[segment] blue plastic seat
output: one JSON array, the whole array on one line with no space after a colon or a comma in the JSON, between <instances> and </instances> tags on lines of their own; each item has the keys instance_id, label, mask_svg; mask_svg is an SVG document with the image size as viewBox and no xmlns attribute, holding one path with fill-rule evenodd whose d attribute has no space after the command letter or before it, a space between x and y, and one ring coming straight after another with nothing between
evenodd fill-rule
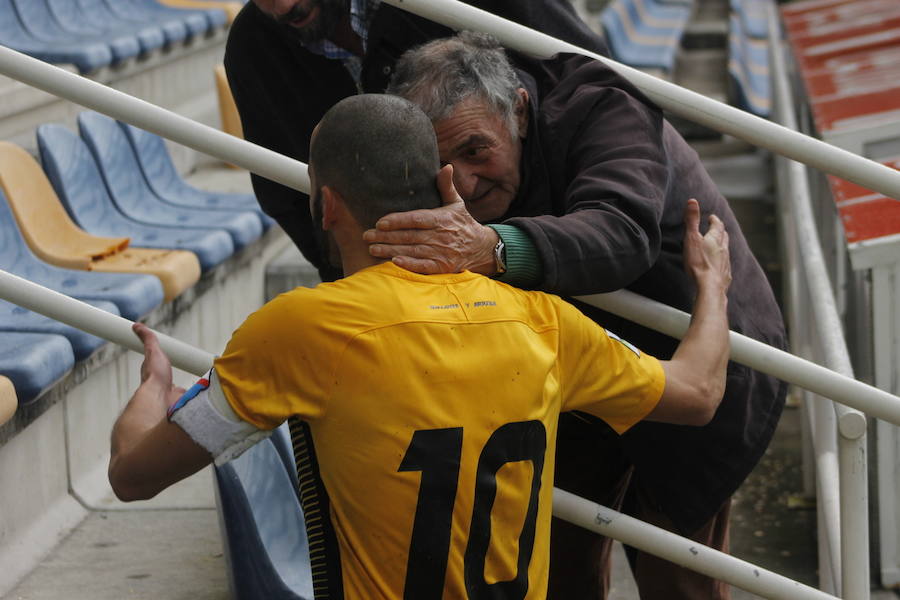
<instances>
[{"instance_id":1,"label":"blue plastic seat","mask_svg":"<svg viewBox=\"0 0 900 600\"><path fill-rule=\"evenodd\" d=\"M626 5L619 0L613 0L601 13L600 20L604 31L604 35L614 59L634 67L660 69L667 72L673 71L681 33L675 35L673 31L650 29L634 23L632 14Z\"/></svg>"},{"instance_id":2,"label":"blue plastic seat","mask_svg":"<svg viewBox=\"0 0 900 600\"><path fill-rule=\"evenodd\" d=\"M62 335L69 343L74 353L75 360L83 360L105 345L106 341L75 328L57 321L32 312L8 302L0 300L0 331L11 332L24 332ZM120 315L116 305L110 302L100 301L86 301L90 304L114 315Z\"/></svg>"},{"instance_id":3,"label":"blue plastic seat","mask_svg":"<svg viewBox=\"0 0 900 600\"><path fill-rule=\"evenodd\" d=\"M655 10L649 1L641 0L614 0L603 10L616 10L623 18L626 14L632 28L643 36L678 45L682 34L690 16L691 11L682 7L660 7Z\"/></svg>"},{"instance_id":4,"label":"blue plastic seat","mask_svg":"<svg viewBox=\"0 0 900 600\"><path fill-rule=\"evenodd\" d=\"M91 26L102 27L106 29L131 33L137 37L144 53L160 48L168 42L167 34L162 27L150 22L143 22L123 19L111 10L104 0L53 0L49 0L60 6L59 10L76 10L81 16L82 26L87 27ZM178 27L175 32L180 32L181 36L177 41L183 40L186 34L184 27Z\"/></svg>"},{"instance_id":5,"label":"blue plastic seat","mask_svg":"<svg viewBox=\"0 0 900 600\"><path fill-rule=\"evenodd\" d=\"M12 0L15 9L24 27L36 38L48 43L67 42L77 44L104 44L108 46L112 54L113 64L136 56L141 52L140 44L136 37L118 33L100 37L97 33L79 32L73 32L70 28L73 24L83 22L79 19L71 21L68 28L58 20L48 5L46 0Z\"/></svg>"},{"instance_id":6,"label":"blue plastic seat","mask_svg":"<svg viewBox=\"0 0 900 600\"><path fill-rule=\"evenodd\" d=\"M185 29L187 39L205 35L213 26L210 18L206 16L206 11L174 9L157 3L153 0L107 0L108 4L116 14L120 16L150 22L161 23L180 23Z\"/></svg>"},{"instance_id":7,"label":"blue plastic seat","mask_svg":"<svg viewBox=\"0 0 900 600\"><path fill-rule=\"evenodd\" d=\"M65 30L75 34L103 39L125 39L136 45L135 55L143 54L164 46L164 37L161 29L123 26L122 22L110 21L109 14L103 15L88 14L84 12L76 0L43 0L55 20ZM148 38L147 32L152 32Z\"/></svg>"},{"instance_id":8,"label":"blue plastic seat","mask_svg":"<svg viewBox=\"0 0 900 600\"><path fill-rule=\"evenodd\" d=\"M4 195L0 191L0 267L9 272L54 290L79 299L109 301L116 305L121 315L132 320L139 319L163 302L163 289L159 278L149 275L92 272L59 268L43 262L34 255L24 240Z\"/></svg>"},{"instance_id":9,"label":"blue plastic seat","mask_svg":"<svg viewBox=\"0 0 900 600\"><path fill-rule=\"evenodd\" d=\"M772 107L771 92L771 80L769 66L767 42L749 37L743 30L739 16L733 12L730 18L729 53L728 71L736 96L736 104L742 109L762 117L769 117Z\"/></svg>"},{"instance_id":10,"label":"blue plastic seat","mask_svg":"<svg viewBox=\"0 0 900 600\"><path fill-rule=\"evenodd\" d=\"M760 39L767 39L769 30L768 17L768 8L770 4L768 0L730 0L730 6L732 13L737 15L740 19L742 31L747 35L753 38Z\"/></svg>"},{"instance_id":11,"label":"blue plastic seat","mask_svg":"<svg viewBox=\"0 0 900 600\"><path fill-rule=\"evenodd\" d=\"M92 154L79 136L62 125L46 124L37 129L37 141L42 165L52 186L72 219L83 229L91 234L106 237L128 236L135 247L188 250L197 255L202 271L208 271L225 260L235 252L230 234L223 230L148 225L131 219L119 212L108 192Z\"/></svg>"},{"instance_id":12,"label":"blue plastic seat","mask_svg":"<svg viewBox=\"0 0 900 600\"><path fill-rule=\"evenodd\" d=\"M85 44L62 40L51 43L45 42L32 36L24 27L10 0L0 0L0 44L46 62L57 64L74 64L81 73L87 73L111 64L113 59L112 53L108 45L100 43Z\"/></svg>"},{"instance_id":13,"label":"blue plastic seat","mask_svg":"<svg viewBox=\"0 0 900 600\"><path fill-rule=\"evenodd\" d=\"M118 19L133 24L152 24L160 28L164 34L166 46L180 43L193 35L183 20L171 18L152 19L141 13L133 11L129 2L123 2L119 0L102 0L107 10ZM83 2L86 0L78 0Z\"/></svg>"},{"instance_id":14,"label":"blue plastic seat","mask_svg":"<svg viewBox=\"0 0 900 600\"><path fill-rule=\"evenodd\" d=\"M241 249L261 236L263 226L255 212L234 213L195 208L178 208L159 199L148 186L133 151L122 130L113 119L95 112L84 112L79 115L78 122L81 135L94 156L110 195L121 212L135 220L151 225L184 226L226 230L232 237L236 249Z\"/></svg>"},{"instance_id":15,"label":"blue plastic seat","mask_svg":"<svg viewBox=\"0 0 900 600\"><path fill-rule=\"evenodd\" d=\"M305 524L295 485L288 474L276 448L271 439L265 439L236 459L216 468L216 494L225 555L227 560L232 597L238 600L269 598L301 600L312 600L314 596Z\"/></svg>"},{"instance_id":16,"label":"blue plastic seat","mask_svg":"<svg viewBox=\"0 0 900 600\"><path fill-rule=\"evenodd\" d=\"M266 230L275 222L263 212L253 194L230 193L201 190L186 183L178 173L172 161L163 139L157 135L123 122L119 122L134 151L147 184L158 197L167 202L179 206L195 208L206 208L220 210L255 211L262 221Z\"/></svg>"},{"instance_id":17,"label":"blue plastic seat","mask_svg":"<svg viewBox=\"0 0 900 600\"><path fill-rule=\"evenodd\" d=\"M0 375L4 375L12 381L20 406L30 403L66 375L73 368L75 360L72 347L64 337L51 334L6 332L0 330Z\"/></svg>"}]
</instances>

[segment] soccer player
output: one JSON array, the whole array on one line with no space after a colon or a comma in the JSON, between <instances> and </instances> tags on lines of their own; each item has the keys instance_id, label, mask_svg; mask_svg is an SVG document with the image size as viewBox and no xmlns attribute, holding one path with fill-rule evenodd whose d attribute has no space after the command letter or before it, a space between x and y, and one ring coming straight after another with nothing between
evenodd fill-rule
<instances>
[{"instance_id":1,"label":"soccer player","mask_svg":"<svg viewBox=\"0 0 900 600\"><path fill-rule=\"evenodd\" d=\"M304 420L305 512L321 516L322 544L311 544L318 598L542 598L546 596L555 439L559 411L579 410L603 419L620 434L641 419L699 425L709 422L722 396L728 352L726 292L730 281L727 232L714 216L705 236L699 233L699 205L689 201L686 217L685 264L697 283L693 322L671 361L659 361L602 329L558 296L522 291L473 272L422 276L371 256L361 235L386 213L439 206L441 194L452 190L452 167L440 168L433 129L427 117L411 103L393 96L365 95L344 99L327 113L314 132L310 150L311 211L335 244L346 276L339 281L283 294L249 317L235 333L211 371L185 394L172 386L170 365L149 328L134 325L145 346L142 382L113 428L109 477L116 494L124 500L148 498L213 461L229 460L290 417Z\"/></svg>"}]
</instances>

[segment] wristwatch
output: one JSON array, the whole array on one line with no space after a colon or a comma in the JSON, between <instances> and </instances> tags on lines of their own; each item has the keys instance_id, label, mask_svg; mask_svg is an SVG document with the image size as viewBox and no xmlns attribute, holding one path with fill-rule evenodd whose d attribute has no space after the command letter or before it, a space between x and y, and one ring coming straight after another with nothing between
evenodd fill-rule
<instances>
[{"instance_id":1,"label":"wristwatch","mask_svg":"<svg viewBox=\"0 0 900 600\"><path fill-rule=\"evenodd\" d=\"M499 238L498 241L493 250L496 272L497 274L501 274L505 273L507 269L506 264L506 260L505 245L502 238Z\"/></svg>"}]
</instances>

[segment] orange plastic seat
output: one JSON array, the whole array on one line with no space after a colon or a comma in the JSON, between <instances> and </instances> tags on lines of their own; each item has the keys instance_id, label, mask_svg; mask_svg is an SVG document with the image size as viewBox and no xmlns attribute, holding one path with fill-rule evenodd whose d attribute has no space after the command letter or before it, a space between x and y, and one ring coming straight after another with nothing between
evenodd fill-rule
<instances>
[{"instance_id":1,"label":"orange plastic seat","mask_svg":"<svg viewBox=\"0 0 900 600\"><path fill-rule=\"evenodd\" d=\"M178 8L207 9L219 9L224 11L227 16L227 21L229 25L232 23L243 5L238 2L204 0L160 0L162 4Z\"/></svg>"},{"instance_id":2,"label":"orange plastic seat","mask_svg":"<svg viewBox=\"0 0 900 600\"><path fill-rule=\"evenodd\" d=\"M242 126L239 114L227 80L226 72L223 64L219 64L214 69L214 71L222 128L224 132L239 138L243 139L243 133ZM240 168L233 165L228 165L233 168Z\"/></svg>"},{"instance_id":3,"label":"orange plastic seat","mask_svg":"<svg viewBox=\"0 0 900 600\"><path fill-rule=\"evenodd\" d=\"M129 248L129 238L109 238L94 236L79 228L69 217L40 166L25 150L8 142L0 142L0 183L28 245L37 256L49 264L72 269L148 274L155 275L161 280L166 301L173 299L196 283L200 276L200 266L196 256L189 251L140 248Z\"/></svg>"},{"instance_id":4,"label":"orange plastic seat","mask_svg":"<svg viewBox=\"0 0 900 600\"><path fill-rule=\"evenodd\" d=\"M6 377L0 375L0 425L2 425L10 420L15 413L18 405L18 399L12 382Z\"/></svg>"}]
</instances>

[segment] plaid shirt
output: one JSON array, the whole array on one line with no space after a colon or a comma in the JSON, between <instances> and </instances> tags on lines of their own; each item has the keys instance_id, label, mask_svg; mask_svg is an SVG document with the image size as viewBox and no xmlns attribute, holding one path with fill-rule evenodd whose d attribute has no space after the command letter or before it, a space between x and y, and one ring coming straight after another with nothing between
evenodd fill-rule
<instances>
[{"instance_id":1,"label":"plaid shirt","mask_svg":"<svg viewBox=\"0 0 900 600\"><path fill-rule=\"evenodd\" d=\"M330 59L341 60L356 82L359 85L362 65L361 59L350 52L336 45L329 40L325 39L320 41L303 44L307 50ZM360 37L364 52L367 46L368 29L376 11L382 0L350 0L350 22L352 30Z\"/></svg>"}]
</instances>

